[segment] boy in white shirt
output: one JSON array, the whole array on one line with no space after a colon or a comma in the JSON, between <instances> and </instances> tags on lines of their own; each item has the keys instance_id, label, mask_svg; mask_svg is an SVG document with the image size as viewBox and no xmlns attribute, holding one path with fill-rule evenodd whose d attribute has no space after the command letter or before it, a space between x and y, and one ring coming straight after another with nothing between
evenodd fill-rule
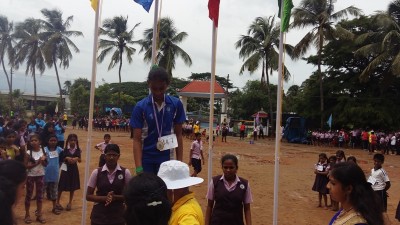
<instances>
[{"instance_id":1,"label":"boy in white shirt","mask_svg":"<svg viewBox=\"0 0 400 225\"><path fill-rule=\"evenodd\" d=\"M98 150L100 150L101 154L99 158L99 160L98 167L102 167L106 164L104 152L107 145L110 144L111 144L111 138L110 134L105 134L104 137L104 142L102 142L96 145L95 148Z\"/></svg>"},{"instance_id":2,"label":"boy in white shirt","mask_svg":"<svg viewBox=\"0 0 400 225\"><path fill-rule=\"evenodd\" d=\"M372 188L380 200L381 200L382 204L383 211L386 212L387 208L387 190L390 188L391 184L388 176L386 172L382 167L382 165L384 162L384 155L380 153L376 153L373 158L374 162L374 167L375 168L371 169L371 174L369 178L368 177L368 182L372 184Z\"/></svg>"}]
</instances>

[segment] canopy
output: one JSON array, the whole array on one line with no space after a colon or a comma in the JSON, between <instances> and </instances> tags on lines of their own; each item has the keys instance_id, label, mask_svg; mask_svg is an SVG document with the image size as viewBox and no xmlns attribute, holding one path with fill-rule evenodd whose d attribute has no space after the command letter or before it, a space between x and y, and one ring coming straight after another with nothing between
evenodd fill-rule
<instances>
[{"instance_id":1,"label":"canopy","mask_svg":"<svg viewBox=\"0 0 400 225\"><path fill-rule=\"evenodd\" d=\"M257 112L252 115L253 118L257 117L257 114L259 118L268 118L268 116L269 118L268 113L264 112L266 111L261 110Z\"/></svg>"},{"instance_id":2,"label":"canopy","mask_svg":"<svg viewBox=\"0 0 400 225\"><path fill-rule=\"evenodd\" d=\"M111 113L113 117L114 116L120 117L122 115L122 111L121 108L113 108L110 110L110 115Z\"/></svg>"}]
</instances>

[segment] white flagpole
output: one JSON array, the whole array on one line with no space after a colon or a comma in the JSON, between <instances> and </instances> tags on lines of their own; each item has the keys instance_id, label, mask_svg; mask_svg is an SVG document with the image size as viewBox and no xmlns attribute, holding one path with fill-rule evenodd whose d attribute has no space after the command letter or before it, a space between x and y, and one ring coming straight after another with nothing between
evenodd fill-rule
<instances>
[{"instance_id":1,"label":"white flagpole","mask_svg":"<svg viewBox=\"0 0 400 225\"><path fill-rule=\"evenodd\" d=\"M212 58L211 66L211 70L210 91L210 102L209 123L209 145L208 150L209 148L208 161L208 184L209 184L212 178L212 167L213 145L213 131L214 109L214 92L215 77L216 59L217 37L217 28L215 25L214 20L212 20L212 53L211 60Z\"/></svg>"},{"instance_id":2,"label":"white flagpole","mask_svg":"<svg viewBox=\"0 0 400 225\"><path fill-rule=\"evenodd\" d=\"M89 172L90 164L92 140L93 120L94 101L95 93L96 74L97 66L97 61L98 37L99 29L100 13L102 5L102 0L98 0L98 5L96 11L95 17L94 36L93 46L92 63L92 74L91 81L90 96L89 111L88 126L87 141L86 150L85 169L83 193L82 202L82 215L81 224L84 225L86 224L87 204L86 197L87 185L89 176Z\"/></svg>"},{"instance_id":3,"label":"white flagpole","mask_svg":"<svg viewBox=\"0 0 400 225\"><path fill-rule=\"evenodd\" d=\"M157 37L158 31L158 19L159 4L159 0L155 0L154 15L153 33L152 42L152 65L156 64L157 45L157 41L158 35Z\"/></svg>"},{"instance_id":4,"label":"white flagpole","mask_svg":"<svg viewBox=\"0 0 400 225\"><path fill-rule=\"evenodd\" d=\"M277 99L276 123L275 140L275 148L274 181L274 191L273 214L273 225L278 225L278 205L279 183L279 179L280 159L281 137L281 130L282 108L282 91L283 87L282 83L283 59L283 37L282 26L280 33L279 54L278 76ZM284 0L281 0L281 16L283 16L283 12ZM272 114L271 117L272 119Z\"/></svg>"}]
</instances>

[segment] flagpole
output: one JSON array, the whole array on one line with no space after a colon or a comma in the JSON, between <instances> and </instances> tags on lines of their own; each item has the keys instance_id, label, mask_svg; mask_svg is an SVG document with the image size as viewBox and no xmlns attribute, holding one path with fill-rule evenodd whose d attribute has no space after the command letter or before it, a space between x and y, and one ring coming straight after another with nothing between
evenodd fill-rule
<instances>
[{"instance_id":1,"label":"flagpole","mask_svg":"<svg viewBox=\"0 0 400 225\"><path fill-rule=\"evenodd\" d=\"M158 24L158 19L159 4L159 0L155 0L154 15L153 33L152 42L152 65L156 64L157 45L157 40L158 28L157 30Z\"/></svg>"},{"instance_id":2,"label":"flagpole","mask_svg":"<svg viewBox=\"0 0 400 225\"><path fill-rule=\"evenodd\" d=\"M278 205L279 185L279 181L280 159L281 137L281 130L282 108L282 91L283 87L282 83L283 69L283 37L282 26L280 30L279 54L278 76L277 99L276 123L275 128L276 128L275 133L275 158L274 163L275 161L274 168L274 190L273 213L273 225L278 225ZM284 0L281 0L281 15L283 15L283 8Z\"/></svg>"},{"instance_id":3,"label":"flagpole","mask_svg":"<svg viewBox=\"0 0 400 225\"><path fill-rule=\"evenodd\" d=\"M212 167L213 147L213 133L214 111L214 95L215 89L214 91L215 77L216 59L217 37L217 28L215 25L214 20L212 20L212 43L211 70L210 91L210 102L209 123L209 144L208 148L209 152L208 157L208 184L209 184L212 178Z\"/></svg>"},{"instance_id":4,"label":"flagpole","mask_svg":"<svg viewBox=\"0 0 400 225\"><path fill-rule=\"evenodd\" d=\"M94 96L95 98L95 87L97 67L97 61L98 37L99 29L100 13L102 5L102 0L98 0L98 4L96 10L95 16L94 35L93 47L92 62L92 75L91 79L90 98L89 108L88 129L87 137L86 154L85 164L84 183L82 201L82 210L81 225L86 225L87 204L86 197L87 186L89 175L89 173L91 154L92 138L93 122Z\"/></svg>"}]
</instances>

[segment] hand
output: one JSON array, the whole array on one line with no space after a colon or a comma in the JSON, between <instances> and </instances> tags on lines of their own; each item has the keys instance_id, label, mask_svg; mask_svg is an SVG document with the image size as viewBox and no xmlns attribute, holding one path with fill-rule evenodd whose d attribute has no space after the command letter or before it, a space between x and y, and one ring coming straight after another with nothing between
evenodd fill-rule
<instances>
[{"instance_id":1,"label":"hand","mask_svg":"<svg viewBox=\"0 0 400 225\"><path fill-rule=\"evenodd\" d=\"M107 206L113 201L113 197L114 193L115 192L112 191L108 192L108 193L106 197L106 201L105 206Z\"/></svg>"},{"instance_id":2,"label":"hand","mask_svg":"<svg viewBox=\"0 0 400 225\"><path fill-rule=\"evenodd\" d=\"M44 154L41 158L40 156L40 160L41 162L46 160L46 156Z\"/></svg>"},{"instance_id":3,"label":"hand","mask_svg":"<svg viewBox=\"0 0 400 225\"><path fill-rule=\"evenodd\" d=\"M189 160L188 165L191 166L192 165L191 160Z\"/></svg>"}]
</instances>

